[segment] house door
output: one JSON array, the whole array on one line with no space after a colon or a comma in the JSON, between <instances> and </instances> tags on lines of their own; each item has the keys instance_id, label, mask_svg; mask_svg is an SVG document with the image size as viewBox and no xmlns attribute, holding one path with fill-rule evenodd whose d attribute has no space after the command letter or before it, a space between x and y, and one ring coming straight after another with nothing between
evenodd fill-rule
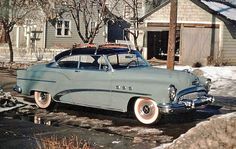
<instances>
[{"instance_id":1,"label":"house door","mask_svg":"<svg viewBox=\"0 0 236 149\"><path fill-rule=\"evenodd\" d=\"M209 56L213 56L214 57L216 55L219 48L219 29L217 28L208 28L184 27L183 29L182 27L182 32L181 40L182 38L181 45L181 52L180 63L183 64L192 65L197 62L199 62L204 65L207 65L207 63Z\"/></svg>"}]
</instances>

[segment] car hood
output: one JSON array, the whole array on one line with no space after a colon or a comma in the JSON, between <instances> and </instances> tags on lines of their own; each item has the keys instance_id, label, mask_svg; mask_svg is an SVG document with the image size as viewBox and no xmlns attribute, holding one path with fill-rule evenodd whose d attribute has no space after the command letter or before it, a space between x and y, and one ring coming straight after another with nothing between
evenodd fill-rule
<instances>
[{"instance_id":1,"label":"car hood","mask_svg":"<svg viewBox=\"0 0 236 149\"><path fill-rule=\"evenodd\" d=\"M191 73L185 71L173 70L174 71L170 70L161 68L148 67L144 67L140 68L140 67L138 68L132 68L124 70L121 70L121 73L125 73L127 81L130 80L134 80L139 81L139 80L155 82L161 82L166 84L167 83L175 85L178 89L184 89L184 88L192 86L192 83L197 80L199 78Z\"/></svg>"}]
</instances>

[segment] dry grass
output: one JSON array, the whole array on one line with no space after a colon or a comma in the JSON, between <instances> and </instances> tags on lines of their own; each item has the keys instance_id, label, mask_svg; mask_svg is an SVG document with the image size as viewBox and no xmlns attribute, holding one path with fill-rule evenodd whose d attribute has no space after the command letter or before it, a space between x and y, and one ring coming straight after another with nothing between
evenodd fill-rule
<instances>
[{"instance_id":1,"label":"dry grass","mask_svg":"<svg viewBox=\"0 0 236 149\"><path fill-rule=\"evenodd\" d=\"M230 59L227 59L227 60L222 57L224 56L219 56L214 59L213 58L211 55L209 58L208 56L208 64L211 65L218 67L223 66L225 66L229 64L230 63Z\"/></svg>"},{"instance_id":2,"label":"dry grass","mask_svg":"<svg viewBox=\"0 0 236 149\"><path fill-rule=\"evenodd\" d=\"M52 137L45 137L38 140L37 139L38 148L36 149L91 149L91 148L90 144L86 141L85 140L81 140L76 136L67 137L59 138L55 136L50 136Z\"/></svg>"}]
</instances>

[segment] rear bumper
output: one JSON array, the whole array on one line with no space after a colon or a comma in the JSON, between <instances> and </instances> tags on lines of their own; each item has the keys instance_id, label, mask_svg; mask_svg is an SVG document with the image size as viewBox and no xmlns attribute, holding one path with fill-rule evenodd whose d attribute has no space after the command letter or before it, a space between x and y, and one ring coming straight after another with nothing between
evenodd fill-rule
<instances>
[{"instance_id":1,"label":"rear bumper","mask_svg":"<svg viewBox=\"0 0 236 149\"><path fill-rule=\"evenodd\" d=\"M185 111L189 110L194 109L203 105L206 105L214 102L214 97L209 95L206 96L192 100L190 100L186 99L175 103L169 103L159 104L158 106L160 110L161 113L173 113L178 112Z\"/></svg>"}]
</instances>

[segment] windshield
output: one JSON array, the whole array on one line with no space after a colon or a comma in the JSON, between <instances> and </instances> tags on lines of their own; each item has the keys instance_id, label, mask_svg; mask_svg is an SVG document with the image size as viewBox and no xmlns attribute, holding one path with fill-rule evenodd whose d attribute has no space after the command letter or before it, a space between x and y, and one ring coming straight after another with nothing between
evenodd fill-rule
<instances>
[{"instance_id":1,"label":"windshield","mask_svg":"<svg viewBox=\"0 0 236 149\"><path fill-rule=\"evenodd\" d=\"M110 55L107 57L110 63L114 70L115 69L125 69L137 67L144 67L149 66L149 64L141 55L138 51L131 51L130 53L126 53L114 54Z\"/></svg>"}]
</instances>

